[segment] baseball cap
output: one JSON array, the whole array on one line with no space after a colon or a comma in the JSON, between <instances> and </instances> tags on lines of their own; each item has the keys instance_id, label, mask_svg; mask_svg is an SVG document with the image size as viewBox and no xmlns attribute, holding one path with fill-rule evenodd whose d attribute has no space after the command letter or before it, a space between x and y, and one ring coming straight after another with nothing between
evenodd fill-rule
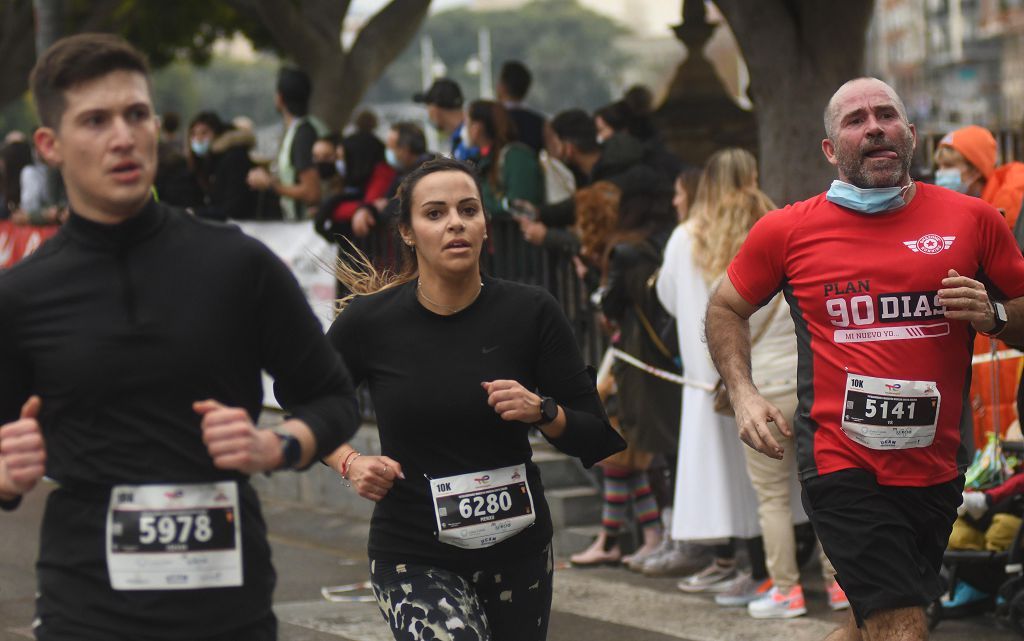
<instances>
[{"instance_id":1,"label":"baseball cap","mask_svg":"<svg viewBox=\"0 0 1024 641\"><path fill-rule=\"evenodd\" d=\"M997 149L997 144L992 134L988 129L975 125L971 125L946 134L940 142L940 146L947 146L956 150L987 179L993 172L995 168Z\"/></svg>"},{"instance_id":2,"label":"baseball cap","mask_svg":"<svg viewBox=\"0 0 1024 641\"><path fill-rule=\"evenodd\" d=\"M425 93L418 93L413 96L413 100L420 103L431 104L447 109L460 109L463 104L463 96L460 88L458 84L452 80L445 78L441 78L435 80Z\"/></svg>"}]
</instances>

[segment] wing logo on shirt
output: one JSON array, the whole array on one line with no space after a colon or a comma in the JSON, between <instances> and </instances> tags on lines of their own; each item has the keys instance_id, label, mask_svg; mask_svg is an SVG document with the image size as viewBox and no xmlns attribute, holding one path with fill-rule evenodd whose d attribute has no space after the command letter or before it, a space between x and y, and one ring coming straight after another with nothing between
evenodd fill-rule
<instances>
[{"instance_id":1,"label":"wing logo on shirt","mask_svg":"<svg viewBox=\"0 0 1024 641\"><path fill-rule=\"evenodd\" d=\"M907 241L903 241L903 244L914 253L921 253L931 255L935 255L946 249L950 249L956 237L954 236L941 236L934 234L926 234L917 240Z\"/></svg>"}]
</instances>

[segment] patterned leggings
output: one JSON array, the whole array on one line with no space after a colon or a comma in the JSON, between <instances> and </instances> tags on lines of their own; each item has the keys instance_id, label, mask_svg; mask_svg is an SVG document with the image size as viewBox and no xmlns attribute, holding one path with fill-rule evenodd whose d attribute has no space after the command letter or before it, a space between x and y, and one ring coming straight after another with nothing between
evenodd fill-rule
<instances>
[{"instance_id":1,"label":"patterned leggings","mask_svg":"<svg viewBox=\"0 0 1024 641\"><path fill-rule=\"evenodd\" d=\"M605 531L612 536L618 535L624 524L627 504L632 498L635 515L641 527L660 526L660 514L646 472L608 466L603 472L604 501L602 515L602 524Z\"/></svg>"},{"instance_id":2,"label":"patterned leggings","mask_svg":"<svg viewBox=\"0 0 1024 641\"><path fill-rule=\"evenodd\" d=\"M390 627L396 641L545 641L552 598L553 559L550 543L542 552L533 554L529 558L512 560L500 569L460 573L430 566L372 560L370 566L372 587L381 612Z\"/></svg>"}]
</instances>

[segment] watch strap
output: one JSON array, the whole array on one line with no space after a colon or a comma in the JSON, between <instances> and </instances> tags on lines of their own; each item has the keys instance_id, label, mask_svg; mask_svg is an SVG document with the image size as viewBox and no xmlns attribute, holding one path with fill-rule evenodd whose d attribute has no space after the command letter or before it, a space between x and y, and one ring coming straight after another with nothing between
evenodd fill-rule
<instances>
[{"instance_id":1,"label":"watch strap","mask_svg":"<svg viewBox=\"0 0 1024 641\"><path fill-rule=\"evenodd\" d=\"M280 441L281 451L281 461L279 465L276 469L281 470L292 470L297 469L301 461L302 451L301 444L297 437L286 431L282 430L274 430L274 433Z\"/></svg>"},{"instance_id":2,"label":"watch strap","mask_svg":"<svg viewBox=\"0 0 1024 641\"><path fill-rule=\"evenodd\" d=\"M1005 307L1001 302L993 301L992 303L993 315L995 325L992 330L980 333L986 336L994 337L1000 334L1005 328L1008 322L1008 317Z\"/></svg>"},{"instance_id":3,"label":"watch strap","mask_svg":"<svg viewBox=\"0 0 1024 641\"><path fill-rule=\"evenodd\" d=\"M540 407L539 407L541 415L539 420L532 425L535 427L542 427L552 422L557 418L558 412L558 406L552 397L541 397Z\"/></svg>"}]
</instances>

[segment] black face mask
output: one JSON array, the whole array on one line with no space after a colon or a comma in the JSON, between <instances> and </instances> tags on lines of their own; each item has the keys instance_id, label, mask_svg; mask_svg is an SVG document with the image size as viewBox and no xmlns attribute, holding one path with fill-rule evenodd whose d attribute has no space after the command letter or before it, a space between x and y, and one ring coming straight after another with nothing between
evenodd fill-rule
<instances>
[{"instance_id":1,"label":"black face mask","mask_svg":"<svg viewBox=\"0 0 1024 641\"><path fill-rule=\"evenodd\" d=\"M338 174L334 162L317 162L315 164L320 178L326 180Z\"/></svg>"}]
</instances>

